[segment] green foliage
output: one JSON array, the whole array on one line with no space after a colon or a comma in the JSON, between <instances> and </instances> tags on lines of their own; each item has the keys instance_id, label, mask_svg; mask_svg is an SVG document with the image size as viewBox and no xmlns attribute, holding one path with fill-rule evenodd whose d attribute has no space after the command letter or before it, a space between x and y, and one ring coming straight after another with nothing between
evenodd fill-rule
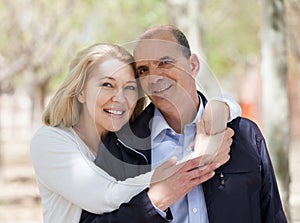
<instances>
[{"instance_id":1,"label":"green foliage","mask_svg":"<svg viewBox=\"0 0 300 223\"><path fill-rule=\"evenodd\" d=\"M0 68L4 66L8 67L13 64L18 58L27 57L29 65L14 73L19 77L9 79L10 85L18 87L19 80L25 79L24 72L28 72L28 68L35 76L36 82L49 79L48 89L56 88L57 83L61 82L65 75L71 60L77 51L96 42L109 42L121 44L134 41L139 33L140 33L147 27L154 24L163 23L166 21L165 5L163 1L151 0L141 2L137 1L107 0L83 0L79 1L65 0L57 0L49 1L45 0L21 1L8 1L0 0L0 16L1 20L0 47L0 58L4 61ZM49 53L49 60L43 62L42 59ZM59 40L55 40L56 36L61 36ZM55 45L50 44L55 41Z\"/></svg>"},{"instance_id":2,"label":"green foliage","mask_svg":"<svg viewBox=\"0 0 300 223\"><path fill-rule=\"evenodd\" d=\"M124 43L133 41L136 39L137 35L144 31L144 29L155 24L167 23L166 6L164 1L155 0L135 1L110 0L94 1L90 0L86 9L85 16L85 22L83 28L85 38L82 38L87 42L93 41L102 42L107 42Z\"/></svg>"},{"instance_id":3,"label":"green foliage","mask_svg":"<svg viewBox=\"0 0 300 223\"><path fill-rule=\"evenodd\" d=\"M204 46L206 50L208 63L217 76L223 76L227 74L236 74L236 72L240 72L245 65L248 56L254 54L258 56L260 53L260 36L259 36L261 17L261 7L257 1L240 0L234 4L228 4L228 2L219 0L207 1L204 10L205 25L204 42Z\"/></svg>"},{"instance_id":4,"label":"green foliage","mask_svg":"<svg viewBox=\"0 0 300 223\"><path fill-rule=\"evenodd\" d=\"M96 42L109 42L123 44L134 41L145 29L153 25L169 23L168 6L167 1L155 0L136 1L132 0L62 0L36 0L30 1L31 7L28 6L29 1L11 1L10 3L0 0L0 16L1 20L0 49L1 54L5 59L6 63L11 63L22 54L24 50L34 45L33 59L29 60L33 63L37 63L49 46L49 38L44 38L47 32L53 30L53 35L63 32L63 38L55 45L52 60L44 64L42 68L35 71L35 75L40 78L44 76L47 70L54 70L60 67L49 83L49 89L55 88L57 84L64 78L70 61L77 51ZM210 1L206 0L202 11L205 19L204 30L204 46L207 56L208 64L218 76L240 72L249 54L259 54L259 44L260 6L257 0L252 1L242 0L230 5L227 1L217 0ZM12 11L17 12L15 17L11 16ZM48 25L55 19L54 26ZM67 4L67 9L64 8Z\"/></svg>"}]
</instances>

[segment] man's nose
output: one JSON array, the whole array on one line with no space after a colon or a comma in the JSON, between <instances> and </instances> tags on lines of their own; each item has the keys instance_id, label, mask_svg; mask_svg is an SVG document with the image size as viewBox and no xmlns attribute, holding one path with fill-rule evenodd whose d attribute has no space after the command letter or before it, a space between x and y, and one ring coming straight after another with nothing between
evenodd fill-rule
<instances>
[{"instance_id":1,"label":"man's nose","mask_svg":"<svg viewBox=\"0 0 300 223\"><path fill-rule=\"evenodd\" d=\"M147 77L147 80L148 84L156 84L162 81L164 78L162 75L154 74L150 75Z\"/></svg>"},{"instance_id":2,"label":"man's nose","mask_svg":"<svg viewBox=\"0 0 300 223\"><path fill-rule=\"evenodd\" d=\"M162 69L158 68L157 64L155 63L151 63L151 65L149 67L149 71L148 82L153 83L154 83L154 84L158 82L164 78L163 75Z\"/></svg>"}]
</instances>

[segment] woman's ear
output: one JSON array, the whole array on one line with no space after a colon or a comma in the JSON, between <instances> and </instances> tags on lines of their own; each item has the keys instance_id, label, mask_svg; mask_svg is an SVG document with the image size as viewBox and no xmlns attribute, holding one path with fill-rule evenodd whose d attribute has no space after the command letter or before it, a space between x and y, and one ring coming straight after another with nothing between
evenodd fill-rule
<instances>
[{"instance_id":1,"label":"woman's ear","mask_svg":"<svg viewBox=\"0 0 300 223\"><path fill-rule=\"evenodd\" d=\"M79 91L79 94L77 96L78 101L81 103L85 103L85 93L83 89L80 93Z\"/></svg>"},{"instance_id":2,"label":"woman's ear","mask_svg":"<svg viewBox=\"0 0 300 223\"><path fill-rule=\"evenodd\" d=\"M200 68L200 62L197 55L196 54L192 54L190 57L190 63L192 71L192 75L195 79L196 78L199 72Z\"/></svg>"}]
</instances>

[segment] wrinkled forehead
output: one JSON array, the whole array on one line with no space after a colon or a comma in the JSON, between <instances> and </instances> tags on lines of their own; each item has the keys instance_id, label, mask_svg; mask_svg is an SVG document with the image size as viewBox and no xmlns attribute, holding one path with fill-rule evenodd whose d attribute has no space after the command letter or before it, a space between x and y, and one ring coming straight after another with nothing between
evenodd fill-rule
<instances>
[{"instance_id":1,"label":"wrinkled forehead","mask_svg":"<svg viewBox=\"0 0 300 223\"><path fill-rule=\"evenodd\" d=\"M157 39L145 39L137 42L137 43L134 50L134 58L136 62L142 61L157 60L158 60L165 57L169 57L174 58L182 56L182 51L184 47L177 43L177 42L165 40Z\"/></svg>"}]
</instances>

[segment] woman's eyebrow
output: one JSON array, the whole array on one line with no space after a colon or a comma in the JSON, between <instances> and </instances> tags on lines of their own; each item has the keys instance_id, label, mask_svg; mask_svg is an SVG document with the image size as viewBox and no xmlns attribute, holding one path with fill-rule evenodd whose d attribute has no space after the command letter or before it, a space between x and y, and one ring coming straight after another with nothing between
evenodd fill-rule
<instances>
[{"instance_id":1,"label":"woman's eyebrow","mask_svg":"<svg viewBox=\"0 0 300 223\"><path fill-rule=\"evenodd\" d=\"M111 76L105 76L103 77L98 78L98 81L106 79L114 80L116 79Z\"/></svg>"},{"instance_id":2,"label":"woman's eyebrow","mask_svg":"<svg viewBox=\"0 0 300 223\"><path fill-rule=\"evenodd\" d=\"M132 83L136 84L136 80L130 80L125 83Z\"/></svg>"}]
</instances>

